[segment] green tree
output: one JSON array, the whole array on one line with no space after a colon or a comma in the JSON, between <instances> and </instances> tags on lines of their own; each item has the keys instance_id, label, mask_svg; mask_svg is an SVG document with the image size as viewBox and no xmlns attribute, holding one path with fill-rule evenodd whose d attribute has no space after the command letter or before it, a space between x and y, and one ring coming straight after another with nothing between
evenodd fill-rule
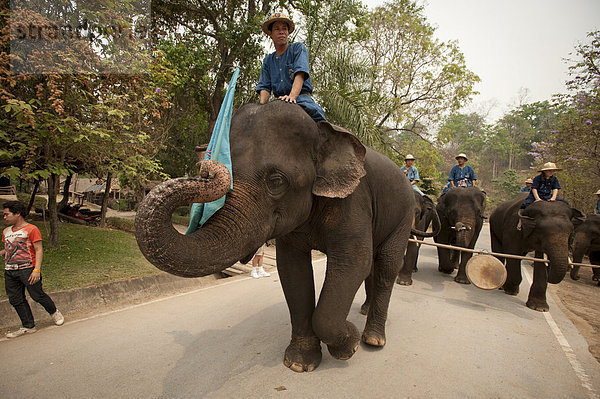
<instances>
[{"instance_id":1,"label":"green tree","mask_svg":"<svg viewBox=\"0 0 600 399\"><path fill-rule=\"evenodd\" d=\"M540 160L556 162L565 169L559 176L563 187L565 196L571 204L579 209L589 212L593 209L594 201L593 193L600 187L600 30L588 34L588 42L576 46L575 53L576 59L571 61L570 72L572 79L566 82L571 94L557 97L558 107L562 111L552 133L552 139L548 149L549 157Z\"/></svg>"}]
</instances>

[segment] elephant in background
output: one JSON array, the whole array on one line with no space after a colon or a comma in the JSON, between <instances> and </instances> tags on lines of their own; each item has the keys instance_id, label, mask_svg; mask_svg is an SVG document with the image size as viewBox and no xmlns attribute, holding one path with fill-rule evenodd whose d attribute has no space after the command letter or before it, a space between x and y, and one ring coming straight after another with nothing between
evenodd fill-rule
<instances>
[{"instance_id":1,"label":"elephant in background","mask_svg":"<svg viewBox=\"0 0 600 399\"><path fill-rule=\"evenodd\" d=\"M421 195L415 191L414 193L416 206L415 211L415 218L414 227L420 231L426 231L432 223L433 233L430 235L435 237L440 232L441 224L435 205L432 199L425 195ZM418 271L417 266L419 251L421 245L413 242L409 242L404 260L403 266L396 281L399 285L412 285L412 273ZM419 236L411 235L411 239L416 237L419 240L423 240L424 236Z\"/></svg>"},{"instance_id":2,"label":"elephant in background","mask_svg":"<svg viewBox=\"0 0 600 399\"><path fill-rule=\"evenodd\" d=\"M486 200L486 193L476 187L456 187L444 194L438 199L437 210L441 223L440 233L433 238L438 243L473 249L479 236L483 223ZM439 271L450 275L457 267L458 271L454 280L459 283L470 284L466 274L466 264L471 257L473 253L447 249L438 247Z\"/></svg>"},{"instance_id":3,"label":"elephant in background","mask_svg":"<svg viewBox=\"0 0 600 399\"><path fill-rule=\"evenodd\" d=\"M543 258L545 253L548 257L549 263L548 268L544 262L534 262L533 280L526 305L533 310L544 312L550 310L546 298L547 283L556 284L560 283L564 277L569 267L569 239L575 225L582 223L585 217L580 212L561 201L536 201L523 210L519 208L529 193L521 193L514 198L499 205L490 216L490 228L492 252L504 253L523 256L534 249L536 258ZM506 265L507 273L507 279L503 287L506 294L517 295L522 278L520 265L522 260L497 257ZM516 228L520 217L522 221L522 227L520 231Z\"/></svg>"},{"instance_id":4,"label":"elephant in background","mask_svg":"<svg viewBox=\"0 0 600 399\"><path fill-rule=\"evenodd\" d=\"M593 215L587 215L586 220L581 224L575 228L575 236L573 244L573 262L578 263L582 263L584 255L588 255L591 264L599 265L599 267L593 267L593 280L598 282L598 287L600 284L600 215L597 214ZM579 272L580 266L574 266L570 273L571 279L576 280L580 279Z\"/></svg>"},{"instance_id":5,"label":"elephant in background","mask_svg":"<svg viewBox=\"0 0 600 399\"><path fill-rule=\"evenodd\" d=\"M290 314L292 328L291 339L284 356L284 365L298 372L314 370L321 362L321 342L325 343L331 355L338 359L349 359L358 349L361 336L355 325L346 320L357 290L371 272L374 276L373 297L361 339L368 345L381 347L386 344L385 323L394 281L401 267L414 215L414 192L400 168L388 158L364 146L348 131L324 121L315 123L300 106L276 100L264 105L248 104L239 109L232 118L230 136L234 189L227 194L224 206L196 231L188 235L181 235L172 226L170 216L177 207L203 197L196 187L218 174L200 162L201 178L183 178L170 180L155 187L140 204L136 218L136 238L141 251L149 261L162 270L184 277L204 276L222 270L241 260L247 260L267 240L277 238L276 252L278 272ZM311 252L313 248L327 254L327 270L323 287L316 305Z\"/></svg>"}]
</instances>

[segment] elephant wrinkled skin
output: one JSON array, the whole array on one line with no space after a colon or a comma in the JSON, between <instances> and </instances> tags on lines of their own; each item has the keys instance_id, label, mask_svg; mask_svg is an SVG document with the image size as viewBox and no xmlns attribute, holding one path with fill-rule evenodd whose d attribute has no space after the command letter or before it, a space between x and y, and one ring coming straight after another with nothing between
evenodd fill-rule
<instances>
[{"instance_id":1,"label":"elephant wrinkled skin","mask_svg":"<svg viewBox=\"0 0 600 399\"><path fill-rule=\"evenodd\" d=\"M536 258L543 258L544 254L548 255L549 266L542 262L534 262L533 280L526 305L531 309L544 312L550 310L546 298L547 283L557 284L564 278L569 266L568 252L569 248L569 238L574 228L574 224L580 223L583 219L583 215L578 210L571 208L565 203L561 201L540 201L533 203L519 213L520 207L529 193L521 193L514 198L499 205L490 216L490 222L491 244L493 252L525 256L529 251L534 250ZM507 279L503 287L506 294L513 295L518 294L520 284L522 280L520 260L498 257L507 267ZM522 231L516 229L520 216L522 220Z\"/></svg>"},{"instance_id":2,"label":"elephant wrinkled skin","mask_svg":"<svg viewBox=\"0 0 600 399\"><path fill-rule=\"evenodd\" d=\"M437 210L441 223L441 231L434 239L436 243L446 244L466 248L473 249L479 236L483 223L483 214L486 203L486 194L477 187L458 187L452 189L438 199ZM439 272L450 274L458 267L458 271L454 281L464 284L470 284L466 272L466 264L473 254L469 252L463 252L438 247Z\"/></svg>"},{"instance_id":3,"label":"elephant wrinkled skin","mask_svg":"<svg viewBox=\"0 0 600 399\"><path fill-rule=\"evenodd\" d=\"M600 265L600 215L588 215L585 221L580 225L575 228L575 236L573 244L573 262L578 263L582 263L584 255L588 256L591 264ZM600 286L600 267L593 267L593 280L598 282L598 286ZM570 273L571 278L574 280L579 280L579 272L580 266L574 266Z\"/></svg>"},{"instance_id":4,"label":"elephant wrinkled skin","mask_svg":"<svg viewBox=\"0 0 600 399\"><path fill-rule=\"evenodd\" d=\"M198 230L186 236L177 233L168 219L175 208L192 200L181 195L189 181L177 179L166 182L155 188L142 203L136 219L136 237L144 255L156 266L171 273L186 276L201 276L224 269L252 253L269 239L277 238L276 252L278 272L289 310L292 324L291 341L285 352L284 363L294 371L312 371L320 364L322 342L326 344L330 353L338 359L349 359L358 348L361 337L356 327L346 320L354 297L360 285L372 271L374 277L373 298L362 336L364 343L382 347L386 342L385 325L390 297L406 248L414 213L413 191L403 173L391 160L364 146L350 132L323 121L316 123L297 105L276 101L264 105L250 104L239 109L232 118L230 137L234 184L234 190L227 194L225 205ZM311 255L312 248L327 253L327 270L324 284L316 305Z\"/></svg>"},{"instance_id":5,"label":"elephant wrinkled skin","mask_svg":"<svg viewBox=\"0 0 600 399\"><path fill-rule=\"evenodd\" d=\"M433 232L431 235L435 237L439 233L441 228L440 221L434 202L427 195L421 195L415 191L414 193L416 206L415 211L415 220L414 224L415 228L421 231L426 231L432 223ZM404 260L403 266L399 273L396 282L401 285L412 285L412 273L418 271L417 265L419 253L420 244L409 242ZM411 235L412 238L423 240L423 236L417 236Z\"/></svg>"}]
</instances>

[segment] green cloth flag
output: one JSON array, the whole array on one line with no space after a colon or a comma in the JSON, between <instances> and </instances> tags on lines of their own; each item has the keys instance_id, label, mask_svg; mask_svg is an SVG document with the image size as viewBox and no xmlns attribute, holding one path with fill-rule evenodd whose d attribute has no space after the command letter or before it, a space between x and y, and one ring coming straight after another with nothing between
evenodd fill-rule
<instances>
[{"instance_id":1,"label":"green cloth flag","mask_svg":"<svg viewBox=\"0 0 600 399\"><path fill-rule=\"evenodd\" d=\"M232 168L229 140L229 136L235 88L240 69L238 66L234 72L221 107L219 113L204 159L207 160L211 159L220 162L226 166L231 174ZM190 212L190 223L185 234L189 234L195 231L207 222L206 221L224 205L226 196L224 196L215 201L207 203L193 203ZM233 190L233 176L231 176L231 186L229 191Z\"/></svg>"}]
</instances>

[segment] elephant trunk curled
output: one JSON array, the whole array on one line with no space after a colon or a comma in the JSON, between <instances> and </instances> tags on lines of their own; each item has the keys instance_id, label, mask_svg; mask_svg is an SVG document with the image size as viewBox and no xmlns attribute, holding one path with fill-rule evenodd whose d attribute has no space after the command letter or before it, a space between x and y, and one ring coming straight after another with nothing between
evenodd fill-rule
<instances>
[{"instance_id":1,"label":"elephant trunk curled","mask_svg":"<svg viewBox=\"0 0 600 399\"><path fill-rule=\"evenodd\" d=\"M241 183L236 185L236 190L228 195L224 206L206 222L203 227L188 235L181 235L172 225L171 216L176 208L194 202L209 202L222 196L229 187L230 183L221 183L201 178L180 178L167 181L155 187L141 202L136 215L135 226L135 235L141 252L154 266L169 273L184 277L198 277L218 272L232 265L255 250L266 241L268 233L264 225L252 225L246 212L242 212L252 201L252 197Z\"/></svg>"}]
</instances>

